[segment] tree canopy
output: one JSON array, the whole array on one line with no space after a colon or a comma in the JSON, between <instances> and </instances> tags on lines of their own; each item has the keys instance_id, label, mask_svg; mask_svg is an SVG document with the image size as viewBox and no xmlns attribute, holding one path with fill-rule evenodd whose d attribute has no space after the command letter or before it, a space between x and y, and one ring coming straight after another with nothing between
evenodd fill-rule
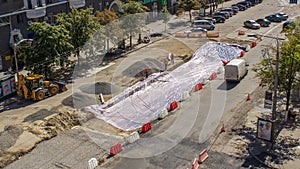
<instances>
[{"instance_id":1,"label":"tree canopy","mask_svg":"<svg viewBox=\"0 0 300 169\"><path fill-rule=\"evenodd\" d=\"M191 10L199 10L201 5L199 1L197 0L187 0L180 2L179 5L180 8L184 9L184 10L189 12L190 21L192 21Z\"/></svg>"},{"instance_id":2,"label":"tree canopy","mask_svg":"<svg viewBox=\"0 0 300 169\"><path fill-rule=\"evenodd\" d=\"M289 106L291 90L296 83L299 83L296 78L297 74L300 70L300 27L299 29L300 22L299 17L294 25L294 26L285 31L286 40L282 42L280 53L280 56L278 61L279 65L279 69L278 86L279 91L285 92L287 100L286 103L286 110L288 110ZM253 70L257 72L257 76L261 78L263 83L271 83L271 87L273 87L272 84L274 81L273 76L274 78L275 66L276 60L272 57L265 57L259 64L255 66Z\"/></svg>"}]
</instances>

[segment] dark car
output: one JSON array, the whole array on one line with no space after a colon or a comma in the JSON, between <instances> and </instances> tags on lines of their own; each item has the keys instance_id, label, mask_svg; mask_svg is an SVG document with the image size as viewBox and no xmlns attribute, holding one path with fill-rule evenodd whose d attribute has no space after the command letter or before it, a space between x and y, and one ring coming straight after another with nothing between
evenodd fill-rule
<instances>
[{"instance_id":1,"label":"dark car","mask_svg":"<svg viewBox=\"0 0 300 169\"><path fill-rule=\"evenodd\" d=\"M214 18L213 19L217 20L216 21L216 23L224 23L226 19L224 19L226 18L220 15L216 15L212 17Z\"/></svg>"},{"instance_id":2,"label":"dark car","mask_svg":"<svg viewBox=\"0 0 300 169\"><path fill-rule=\"evenodd\" d=\"M288 21L284 22L282 30L283 29L284 30L289 28L289 27L293 24L295 23L291 21Z\"/></svg>"},{"instance_id":3,"label":"dark car","mask_svg":"<svg viewBox=\"0 0 300 169\"><path fill-rule=\"evenodd\" d=\"M256 22L256 23L260 24L261 27L267 27L272 23L270 21L264 18L259 18L261 19L257 19Z\"/></svg>"},{"instance_id":4,"label":"dark car","mask_svg":"<svg viewBox=\"0 0 300 169\"><path fill-rule=\"evenodd\" d=\"M249 4L247 1L244 1L236 3L244 6L247 8L251 7L250 6L250 2Z\"/></svg>"},{"instance_id":5,"label":"dark car","mask_svg":"<svg viewBox=\"0 0 300 169\"><path fill-rule=\"evenodd\" d=\"M282 17L282 21L283 19L284 21L288 19L288 15L282 12L278 13L273 14L275 15L278 15Z\"/></svg>"},{"instance_id":6,"label":"dark car","mask_svg":"<svg viewBox=\"0 0 300 169\"><path fill-rule=\"evenodd\" d=\"M259 0L247 0L245 1L249 1L254 5L259 4Z\"/></svg>"},{"instance_id":7,"label":"dark car","mask_svg":"<svg viewBox=\"0 0 300 169\"><path fill-rule=\"evenodd\" d=\"M227 12L231 15L230 16L234 15L234 10L233 12L232 8L226 8L219 10L222 12Z\"/></svg>"},{"instance_id":8,"label":"dark car","mask_svg":"<svg viewBox=\"0 0 300 169\"><path fill-rule=\"evenodd\" d=\"M227 19L231 16L230 15L228 12L224 12L218 11L214 13L214 17L216 15L220 15L224 17L226 19Z\"/></svg>"},{"instance_id":9,"label":"dark car","mask_svg":"<svg viewBox=\"0 0 300 169\"><path fill-rule=\"evenodd\" d=\"M244 11L248 8L247 7L241 4L235 4L231 6L234 7L238 7L239 11Z\"/></svg>"},{"instance_id":10,"label":"dark car","mask_svg":"<svg viewBox=\"0 0 300 169\"><path fill-rule=\"evenodd\" d=\"M164 35L161 33L153 33L149 35L151 36L149 37L160 37Z\"/></svg>"},{"instance_id":11,"label":"dark car","mask_svg":"<svg viewBox=\"0 0 300 169\"><path fill-rule=\"evenodd\" d=\"M260 27L260 25L253 20L248 20L244 22L244 26L251 29L259 29Z\"/></svg>"},{"instance_id":12,"label":"dark car","mask_svg":"<svg viewBox=\"0 0 300 169\"><path fill-rule=\"evenodd\" d=\"M236 15L238 13L239 9L238 7L231 7L232 11L233 9L233 14Z\"/></svg>"},{"instance_id":13,"label":"dark car","mask_svg":"<svg viewBox=\"0 0 300 169\"><path fill-rule=\"evenodd\" d=\"M202 18L202 20L206 20L209 21L214 24L216 23L216 20L212 18Z\"/></svg>"},{"instance_id":14,"label":"dark car","mask_svg":"<svg viewBox=\"0 0 300 169\"><path fill-rule=\"evenodd\" d=\"M273 14L273 15L266 16L265 18L272 22L280 22L284 19L279 15L277 15Z\"/></svg>"}]
</instances>

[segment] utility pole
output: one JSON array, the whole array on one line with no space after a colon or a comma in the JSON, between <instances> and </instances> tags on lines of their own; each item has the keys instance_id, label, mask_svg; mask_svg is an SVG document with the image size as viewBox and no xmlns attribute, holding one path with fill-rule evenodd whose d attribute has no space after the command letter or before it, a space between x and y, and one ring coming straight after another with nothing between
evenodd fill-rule
<instances>
[{"instance_id":1,"label":"utility pole","mask_svg":"<svg viewBox=\"0 0 300 169\"><path fill-rule=\"evenodd\" d=\"M276 46L277 44L276 51L276 63L275 67L274 82L274 92L273 96L272 111L272 120L274 121L276 120L276 116L277 102L277 93L278 83L279 69L278 71L279 67L279 39L277 36L276 41Z\"/></svg>"}]
</instances>

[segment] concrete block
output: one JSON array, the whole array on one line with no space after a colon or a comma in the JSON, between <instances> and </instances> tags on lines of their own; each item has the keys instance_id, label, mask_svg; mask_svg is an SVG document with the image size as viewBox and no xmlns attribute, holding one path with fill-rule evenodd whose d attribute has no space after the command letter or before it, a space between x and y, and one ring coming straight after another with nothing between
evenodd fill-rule
<instances>
[{"instance_id":1,"label":"concrete block","mask_svg":"<svg viewBox=\"0 0 300 169\"><path fill-rule=\"evenodd\" d=\"M139 139L140 139L139 133L136 131L132 133L131 133L129 137L126 138L128 139L126 139L128 143L132 143L138 140Z\"/></svg>"},{"instance_id":2,"label":"concrete block","mask_svg":"<svg viewBox=\"0 0 300 169\"><path fill-rule=\"evenodd\" d=\"M159 113L158 118L159 119L164 119L168 114L168 110L166 108L164 109Z\"/></svg>"},{"instance_id":3,"label":"concrete block","mask_svg":"<svg viewBox=\"0 0 300 169\"><path fill-rule=\"evenodd\" d=\"M98 166L98 162L96 158L91 158L88 162L88 169L93 169L97 167Z\"/></svg>"}]
</instances>

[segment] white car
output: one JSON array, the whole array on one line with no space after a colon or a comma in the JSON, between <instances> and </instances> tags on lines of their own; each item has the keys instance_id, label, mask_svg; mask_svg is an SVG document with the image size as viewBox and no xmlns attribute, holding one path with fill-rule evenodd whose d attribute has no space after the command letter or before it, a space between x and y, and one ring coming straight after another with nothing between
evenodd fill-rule
<instances>
[{"instance_id":1,"label":"white car","mask_svg":"<svg viewBox=\"0 0 300 169\"><path fill-rule=\"evenodd\" d=\"M208 31L206 29L202 28L192 28L191 30L183 32L186 34L194 33L195 32L205 33Z\"/></svg>"}]
</instances>

